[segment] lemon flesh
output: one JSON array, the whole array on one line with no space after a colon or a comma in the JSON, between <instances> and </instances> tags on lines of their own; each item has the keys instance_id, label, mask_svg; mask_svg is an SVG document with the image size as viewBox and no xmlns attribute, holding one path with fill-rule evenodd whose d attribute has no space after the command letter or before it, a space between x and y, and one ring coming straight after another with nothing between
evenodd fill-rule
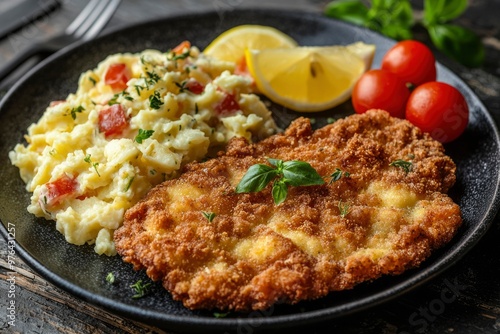
<instances>
[{"instance_id":1,"label":"lemon flesh","mask_svg":"<svg viewBox=\"0 0 500 334\"><path fill-rule=\"evenodd\" d=\"M375 50L375 46L360 42L345 46L303 47L267 49L261 50L248 49L245 54L247 64L259 90L271 100L293 110L307 112L320 111L332 108L347 100L350 96L355 83L366 70L370 68Z\"/></svg>"},{"instance_id":2,"label":"lemon flesh","mask_svg":"<svg viewBox=\"0 0 500 334\"><path fill-rule=\"evenodd\" d=\"M273 48L291 48L297 46L297 42L289 36L282 32L272 27L259 25L241 25L230 29L224 32L216 38L204 49L203 53L220 60L235 62L239 62L244 58L246 49L261 50Z\"/></svg>"}]
</instances>

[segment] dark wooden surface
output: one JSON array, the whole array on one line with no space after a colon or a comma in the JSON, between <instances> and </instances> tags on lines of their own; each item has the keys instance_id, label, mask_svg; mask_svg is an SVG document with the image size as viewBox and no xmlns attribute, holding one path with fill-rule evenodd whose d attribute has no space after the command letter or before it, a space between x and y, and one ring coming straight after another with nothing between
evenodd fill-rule
<instances>
[{"instance_id":1,"label":"dark wooden surface","mask_svg":"<svg viewBox=\"0 0 500 334\"><path fill-rule=\"evenodd\" d=\"M492 227L481 241L459 262L440 276L414 291L390 302L351 316L308 328L309 333L486 333L500 333L500 217L497 216ZM0 333L165 333L160 330L133 320L125 319L81 301L47 282L33 271L16 256L9 257L9 248L5 239L0 238ZM467 82L484 103L499 125L500 118L500 0L470 0L468 11L458 20L459 24L471 28L481 36L486 47L486 63L480 69L468 69L438 54L437 58ZM153 1L124 0L106 30L122 25L201 8L227 10L236 7L266 6L301 9L320 12L328 1L300 0L278 1L225 0ZM61 8L33 23L0 42L0 66L32 41L63 31L86 3L82 0L63 0ZM15 326L9 326L8 309L11 291L15 293L16 313ZM9 3L17 0L1 0L0 10ZM426 35L422 33L418 37L428 42ZM450 291L456 291L453 295L445 293ZM422 1L413 1L418 5Z\"/></svg>"}]
</instances>

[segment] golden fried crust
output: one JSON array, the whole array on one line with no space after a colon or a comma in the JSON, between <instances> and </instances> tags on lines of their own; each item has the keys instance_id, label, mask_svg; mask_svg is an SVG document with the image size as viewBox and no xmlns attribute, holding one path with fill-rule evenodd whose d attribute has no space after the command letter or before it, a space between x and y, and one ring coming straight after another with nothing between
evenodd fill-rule
<instances>
[{"instance_id":1,"label":"golden fried crust","mask_svg":"<svg viewBox=\"0 0 500 334\"><path fill-rule=\"evenodd\" d=\"M386 274L398 274L421 263L435 249L450 241L461 223L460 208L445 194L455 181L455 164L444 153L443 146L406 121L392 118L386 112L374 110L361 115L353 115L313 132L307 119L301 117L292 123L285 133L273 136L259 143L250 145L244 139L233 139L220 157L205 162L188 164L179 178L167 181L153 189L143 200L126 212L124 225L116 231L114 237L118 253L137 270L144 269L153 280L162 280L164 287L191 309L201 308L243 311L266 308L277 302L295 303L301 300L319 298L331 291L349 289L361 282L372 280ZM235 187L250 165L267 162L266 158L308 161L328 182L323 186L290 187L286 201L278 206L274 205L270 185L259 193L235 194ZM389 164L396 159L412 160L414 168L408 173ZM330 183L330 176L338 167L351 175ZM217 214L211 222L204 216L203 212Z\"/></svg>"}]
</instances>

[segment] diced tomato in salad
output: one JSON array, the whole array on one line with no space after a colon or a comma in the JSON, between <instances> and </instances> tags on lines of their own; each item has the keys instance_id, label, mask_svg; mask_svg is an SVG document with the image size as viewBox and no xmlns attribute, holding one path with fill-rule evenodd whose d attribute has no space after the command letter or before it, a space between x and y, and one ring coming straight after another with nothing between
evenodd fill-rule
<instances>
[{"instance_id":1,"label":"diced tomato in salad","mask_svg":"<svg viewBox=\"0 0 500 334\"><path fill-rule=\"evenodd\" d=\"M203 84L194 79L191 79L186 82L185 87L187 89L191 92L198 95L199 94L203 93L204 89L205 88Z\"/></svg>"},{"instance_id":2,"label":"diced tomato in salad","mask_svg":"<svg viewBox=\"0 0 500 334\"><path fill-rule=\"evenodd\" d=\"M239 103L238 103L234 94L226 93L225 94L223 98L214 108L214 109L218 115L222 116L231 114L235 112L236 111L241 110Z\"/></svg>"},{"instance_id":3,"label":"diced tomato in salad","mask_svg":"<svg viewBox=\"0 0 500 334\"><path fill-rule=\"evenodd\" d=\"M187 40L182 42L174 48L173 47L172 51L175 55L179 55L183 53L185 49L189 49L191 47L191 43Z\"/></svg>"},{"instance_id":4,"label":"diced tomato in salad","mask_svg":"<svg viewBox=\"0 0 500 334\"><path fill-rule=\"evenodd\" d=\"M129 122L124 109L122 105L118 104L115 104L110 107L99 111L98 122L99 131L103 133L107 137L112 136L121 135L124 130L129 126Z\"/></svg>"},{"instance_id":5,"label":"diced tomato in salad","mask_svg":"<svg viewBox=\"0 0 500 334\"><path fill-rule=\"evenodd\" d=\"M105 74L105 84L110 85L112 89L116 91L120 91L124 90L127 86L127 82L131 79L131 72L127 65L123 63L116 63L110 65L107 70Z\"/></svg>"},{"instance_id":6,"label":"diced tomato in salad","mask_svg":"<svg viewBox=\"0 0 500 334\"><path fill-rule=\"evenodd\" d=\"M75 177L70 176L66 174L64 174L54 181L45 184L45 189L41 191L40 197L43 207L56 205L66 198L76 195L79 185Z\"/></svg>"}]
</instances>

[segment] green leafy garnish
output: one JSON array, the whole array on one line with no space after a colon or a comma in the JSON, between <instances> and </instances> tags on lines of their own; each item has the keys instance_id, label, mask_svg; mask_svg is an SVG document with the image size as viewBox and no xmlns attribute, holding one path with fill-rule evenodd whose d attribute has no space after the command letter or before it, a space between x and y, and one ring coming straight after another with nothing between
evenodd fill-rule
<instances>
[{"instance_id":1,"label":"green leafy garnish","mask_svg":"<svg viewBox=\"0 0 500 334\"><path fill-rule=\"evenodd\" d=\"M125 192L129 190L131 185L133 182L135 177L133 176L131 177L130 178L129 176L128 181L124 190Z\"/></svg>"},{"instance_id":2,"label":"green leafy garnish","mask_svg":"<svg viewBox=\"0 0 500 334\"><path fill-rule=\"evenodd\" d=\"M350 207L349 203L344 203L341 201L339 201L338 206L340 212L340 216L343 218L345 218L350 211Z\"/></svg>"},{"instance_id":3,"label":"green leafy garnish","mask_svg":"<svg viewBox=\"0 0 500 334\"><path fill-rule=\"evenodd\" d=\"M337 168L336 169L331 175L330 174L331 179L329 183L330 184L339 180L343 177L349 177L350 175L350 173L346 171L342 171L341 169Z\"/></svg>"},{"instance_id":4,"label":"green leafy garnish","mask_svg":"<svg viewBox=\"0 0 500 334\"><path fill-rule=\"evenodd\" d=\"M77 119L76 118L76 113L80 113L85 110L80 104L78 107L75 107L71 109L70 113L73 120Z\"/></svg>"},{"instance_id":5,"label":"green leafy garnish","mask_svg":"<svg viewBox=\"0 0 500 334\"><path fill-rule=\"evenodd\" d=\"M370 9L362 0L334 0L327 4L324 11L327 16L343 20L372 29L397 40L409 39L413 38L413 32L416 27L420 26L427 30L434 45L443 53L466 66L473 67L480 66L484 60L484 46L478 36L469 29L450 23L464 13L468 5L467 0L424 0L423 18L416 18L409 0L372 0Z\"/></svg>"},{"instance_id":6,"label":"green leafy garnish","mask_svg":"<svg viewBox=\"0 0 500 334\"><path fill-rule=\"evenodd\" d=\"M223 313L218 312L214 312L213 314L215 318L223 318L227 316L228 314L229 316L229 312Z\"/></svg>"},{"instance_id":7,"label":"green leafy garnish","mask_svg":"<svg viewBox=\"0 0 500 334\"><path fill-rule=\"evenodd\" d=\"M240 181L236 188L236 193L258 192L262 190L273 180L272 193L273 198L276 205L280 204L286 199L288 192L288 186L300 186L321 185L325 183L321 176L317 172L309 163L301 161L286 161L275 159L267 159L274 167L263 164L256 164L251 166Z\"/></svg>"},{"instance_id":8,"label":"green leafy garnish","mask_svg":"<svg viewBox=\"0 0 500 334\"><path fill-rule=\"evenodd\" d=\"M396 159L398 160L393 161L388 165L401 168L405 171L406 174L410 172L411 171L413 167L413 163L411 161L407 161L400 159Z\"/></svg>"},{"instance_id":9,"label":"green leafy garnish","mask_svg":"<svg viewBox=\"0 0 500 334\"><path fill-rule=\"evenodd\" d=\"M123 91L119 93L114 94L112 98L108 101L108 105L112 105L120 103L117 101L120 96L123 96L126 100L133 101L133 99L128 92L124 90L125 91Z\"/></svg>"},{"instance_id":10,"label":"green leafy garnish","mask_svg":"<svg viewBox=\"0 0 500 334\"><path fill-rule=\"evenodd\" d=\"M140 96L143 89L147 88L146 87L139 85L134 85L137 95Z\"/></svg>"},{"instance_id":11,"label":"green leafy garnish","mask_svg":"<svg viewBox=\"0 0 500 334\"><path fill-rule=\"evenodd\" d=\"M135 88L138 95L140 95L140 92L144 89L149 90L151 86L155 85L161 78L157 73L149 71L146 71L147 77L140 77L143 79L145 86L139 85L134 85Z\"/></svg>"},{"instance_id":12,"label":"green leafy garnish","mask_svg":"<svg viewBox=\"0 0 500 334\"><path fill-rule=\"evenodd\" d=\"M160 93L157 91L155 91L154 94L149 96L150 107L154 109L159 109L164 103L161 99Z\"/></svg>"},{"instance_id":13,"label":"green leafy garnish","mask_svg":"<svg viewBox=\"0 0 500 334\"><path fill-rule=\"evenodd\" d=\"M130 286L135 292L135 294L131 297L135 299L136 299L144 297L149 291L149 289L151 285L151 283L147 283L145 284L141 281L143 280L138 280L136 283Z\"/></svg>"},{"instance_id":14,"label":"green leafy garnish","mask_svg":"<svg viewBox=\"0 0 500 334\"><path fill-rule=\"evenodd\" d=\"M175 84L179 89L179 93L186 92L184 91L189 91L189 88L186 87L187 81L183 81L183 82L179 84L178 82L175 82Z\"/></svg>"},{"instance_id":15,"label":"green leafy garnish","mask_svg":"<svg viewBox=\"0 0 500 334\"><path fill-rule=\"evenodd\" d=\"M202 211L203 216L210 222L214 221L213 220L216 216L217 215L213 212L206 212Z\"/></svg>"},{"instance_id":16,"label":"green leafy garnish","mask_svg":"<svg viewBox=\"0 0 500 334\"><path fill-rule=\"evenodd\" d=\"M87 154L84 159L84 161L92 165L96 172L99 177L101 176L97 168L99 165L99 163L97 162L93 162L91 159L91 155L89 154Z\"/></svg>"},{"instance_id":17,"label":"green leafy garnish","mask_svg":"<svg viewBox=\"0 0 500 334\"><path fill-rule=\"evenodd\" d=\"M138 133L135 138L135 141L140 144L144 140L152 136L154 132L154 130L146 130L140 129L139 128Z\"/></svg>"},{"instance_id":18,"label":"green leafy garnish","mask_svg":"<svg viewBox=\"0 0 500 334\"><path fill-rule=\"evenodd\" d=\"M153 72L150 72L148 71L146 72L148 76L149 82L151 84L157 83L161 78L160 77L157 73Z\"/></svg>"},{"instance_id":19,"label":"green leafy garnish","mask_svg":"<svg viewBox=\"0 0 500 334\"><path fill-rule=\"evenodd\" d=\"M106 277L106 281L110 284L114 284L115 280L116 280L114 274L111 272L109 272Z\"/></svg>"},{"instance_id":20,"label":"green leafy garnish","mask_svg":"<svg viewBox=\"0 0 500 334\"><path fill-rule=\"evenodd\" d=\"M369 8L360 0L336 0L327 4L325 10L325 14L330 17L341 19L352 23L364 26L398 40L412 38L412 34L411 29L414 23L412 8L409 0L373 0L371 8Z\"/></svg>"},{"instance_id":21,"label":"green leafy garnish","mask_svg":"<svg viewBox=\"0 0 500 334\"><path fill-rule=\"evenodd\" d=\"M190 56L190 51L189 49L187 50L181 54L176 54L173 52L171 52L171 60L175 61L185 59Z\"/></svg>"}]
</instances>

